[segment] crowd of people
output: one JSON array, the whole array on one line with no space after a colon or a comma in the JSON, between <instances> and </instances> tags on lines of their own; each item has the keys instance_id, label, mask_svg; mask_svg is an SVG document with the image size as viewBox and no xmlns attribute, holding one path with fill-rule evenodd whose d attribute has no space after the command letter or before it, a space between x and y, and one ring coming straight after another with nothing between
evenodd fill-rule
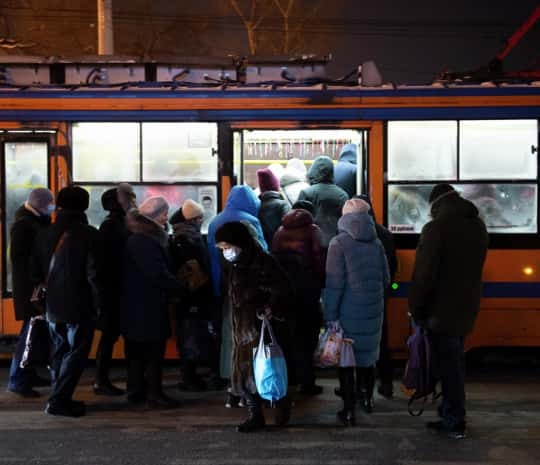
<instances>
[{"instance_id":1,"label":"crowd of people","mask_svg":"<svg viewBox=\"0 0 540 465\"><path fill-rule=\"evenodd\" d=\"M201 234L204 208L192 199L186 199L179 210L171 213L164 197L149 197L138 204L131 185L123 183L104 192L101 203L108 215L98 230L88 224L85 212L89 204L89 193L78 185L60 189L55 202L48 188L34 189L18 212L11 233L11 254L16 318L23 324L11 365L8 390L24 397L40 396L35 387L50 383L30 367L20 367L31 318L39 313L29 300L36 286L46 287L46 315L52 348L50 362L51 390L45 411L50 415L83 416L87 406L72 398L91 350L95 328L101 332L96 358L96 375L93 388L96 395L127 396L127 402L154 408L176 408L180 401L163 392L162 372L166 343L174 330L179 354L179 390L225 389L227 407L246 406L247 419L236 428L242 433L263 429L265 421L253 374L253 351L258 344L262 318L269 319L286 359L290 386L297 386L300 395L315 396L324 390L316 382L313 357L322 325L338 325L353 342L355 367L338 368L339 387L334 391L344 402L336 417L343 425L354 425L357 402L365 413L372 413L377 365L380 381L378 390L387 399L393 396L393 373L387 338L386 298L398 264L391 234L375 220L369 197L356 195L355 145L345 146L334 177L334 162L324 155L315 159L307 174L301 161L291 159L280 180L269 168L257 171L259 196L250 186L234 185L221 212L210 222L207 238ZM447 185L437 185L431 197L433 219L422 232L411 292L411 313L415 320L433 333L434 353L443 360L441 420L435 428L447 432L465 429L463 362L463 337L471 330L478 307L480 279L488 237L475 207ZM121 334L124 340L127 380L125 391L111 382L109 374L114 345ZM276 423L286 426L292 410L289 395L277 403ZM461 230L467 231L469 248L463 253L449 247ZM201 366L208 368L206 377L201 376Z\"/></svg>"}]
</instances>

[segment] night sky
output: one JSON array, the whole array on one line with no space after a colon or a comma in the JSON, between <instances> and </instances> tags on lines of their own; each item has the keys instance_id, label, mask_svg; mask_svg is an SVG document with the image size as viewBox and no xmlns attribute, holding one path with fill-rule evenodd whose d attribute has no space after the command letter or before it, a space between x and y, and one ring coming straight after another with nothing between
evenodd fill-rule
<instances>
[{"instance_id":1,"label":"night sky","mask_svg":"<svg viewBox=\"0 0 540 465\"><path fill-rule=\"evenodd\" d=\"M294 24L302 24L303 36L292 44L304 54L333 55L328 70L331 77L339 77L366 60L374 60L381 70L384 81L400 83L429 83L441 70L464 71L476 69L486 64L497 54L504 42L527 18L538 4L535 0L504 1L470 0L454 0L450 2L380 0L373 2L358 0L296 0L296 8L293 12ZM166 55L226 57L230 54L244 55L249 53L246 32L228 0L175 1L171 0L113 0L114 12L115 53L149 58ZM0 7L0 37L15 39L35 45L22 49L0 49L1 53L13 54L78 56L97 54L95 1L81 0L5 0ZM505 70L522 70L533 66L540 47L540 24L537 23L505 60ZM266 56L277 53L276 46L282 37L282 23L278 14L270 12L258 31L261 37L259 53ZM251 0L238 0L246 9ZM308 17L315 5L319 6L315 15Z\"/></svg>"}]
</instances>

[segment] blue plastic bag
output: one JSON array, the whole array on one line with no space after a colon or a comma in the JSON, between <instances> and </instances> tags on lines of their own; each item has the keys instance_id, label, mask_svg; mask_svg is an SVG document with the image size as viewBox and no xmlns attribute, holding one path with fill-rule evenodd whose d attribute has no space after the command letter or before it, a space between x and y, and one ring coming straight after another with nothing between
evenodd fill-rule
<instances>
[{"instance_id":1,"label":"blue plastic bag","mask_svg":"<svg viewBox=\"0 0 540 465\"><path fill-rule=\"evenodd\" d=\"M263 318L259 344L254 357L254 377L258 393L264 399L271 401L277 401L285 397L287 393L288 382L286 362L281 349L277 343L270 322L265 318ZM265 332L268 332L271 342L266 345L264 341Z\"/></svg>"}]
</instances>

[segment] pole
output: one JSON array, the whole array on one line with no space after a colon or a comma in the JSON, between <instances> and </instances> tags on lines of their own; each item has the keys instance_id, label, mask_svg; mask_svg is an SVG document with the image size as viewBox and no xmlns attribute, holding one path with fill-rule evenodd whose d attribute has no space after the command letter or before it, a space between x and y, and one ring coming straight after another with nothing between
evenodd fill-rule
<instances>
[{"instance_id":1,"label":"pole","mask_svg":"<svg viewBox=\"0 0 540 465\"><path fill-rule=\"evenodd\" d=\"M113 27L112 16L112 0L97 0L98 24L98 55L113 55L114 53Z\"/></svg>"}]
</instances>

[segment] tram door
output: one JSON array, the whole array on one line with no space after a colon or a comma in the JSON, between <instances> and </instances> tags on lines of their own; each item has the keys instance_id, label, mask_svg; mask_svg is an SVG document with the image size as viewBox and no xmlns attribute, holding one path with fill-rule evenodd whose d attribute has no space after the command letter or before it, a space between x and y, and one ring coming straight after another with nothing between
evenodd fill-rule
<instances>
[{"instance_id":1,"label":"tram door","mask_svg":"<svg viewBox=\"0 0 540 465\"><path fill-rule=\"evenodd\" d=\"M21 131L17 132L5 132L0 138L1 162L1 232L2 240L1 265L1 283L2 291L0 329L0 336L19 334L19 324L14 319L12 299L12 278L10 257L10 229L14 222L16 211L23 205L32 189L50 186L49 159L49 138L43 138L31 131Z\"/></svg>"},{"instance_id":2,"label":"tram door","mask_svg":"<svg viewBox=\"0 0 540 465\"><path fill-rule=\"evenodd\" d=\"M268 167L281 181L284 175L299 175L304 176L318 156L325 155L329 157L336 163L341 159L350 163L356 164L356 174L355 187L356 193L365 193L367 189L367 145L368 129L313 129L247 130L234 131L234 166L237 183L246 184L255 189L258 188L256 171ZM350 156L355 152L355 157Z\"/></svg>"}]
</instances>

